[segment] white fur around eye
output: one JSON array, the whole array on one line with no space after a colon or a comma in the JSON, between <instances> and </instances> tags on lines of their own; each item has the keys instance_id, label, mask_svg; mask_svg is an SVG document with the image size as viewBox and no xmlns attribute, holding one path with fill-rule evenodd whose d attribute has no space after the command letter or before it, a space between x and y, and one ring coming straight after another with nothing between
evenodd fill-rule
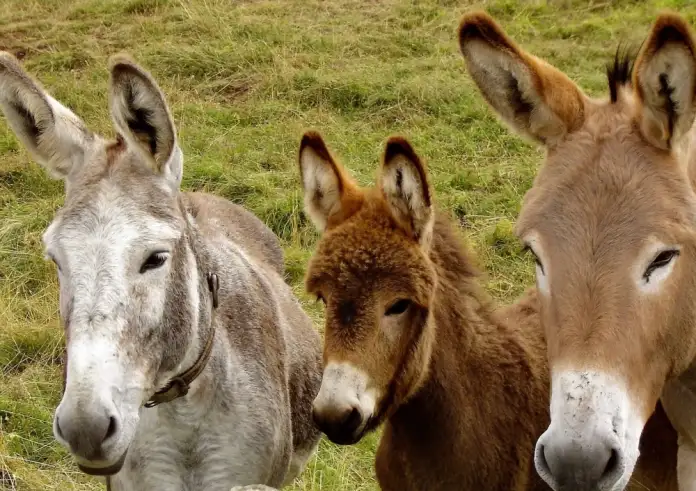
<instances>
[{"instance_id":1,"label":"white fur around eye","mask_svg":"<svg viewBox=\"0 0 696 491\"><path fill-rule=\"evenodd\" d=\"M536 266L536 277L537 289L543 294L548 296L550 293L550 289L548 277L545 271L537 264Z\"/></svg>"},{"instance_id":2,"label":"white fur around eye","mask_svg":"<svg viewBox=\"0 0 696 491\"><path fill-rule=\"evenodd\" d=\"M542 294L546 296L550 295L550 265L548 260L546 260L541 242L535 231L524 238L524 242L534 255L538 261L535 265L537 290Z\"/></svg>"},{"instance_id":3,"label":"white fur around eye","mask_svg":"<svg viewBox=\"0 0 696 491\"><path fill-rule=\"evenodd\" d=\"M675 246L671 246L656 242L654 242L639 255L634 272L635 279L639 292L646 294L654 294L660 291L668 277L670 276L679 257L679 248ZM660 267L654 268L647 278L645 272L660 254L668 251L677 251L668 263Z\"/></svg>"}]
</instances>

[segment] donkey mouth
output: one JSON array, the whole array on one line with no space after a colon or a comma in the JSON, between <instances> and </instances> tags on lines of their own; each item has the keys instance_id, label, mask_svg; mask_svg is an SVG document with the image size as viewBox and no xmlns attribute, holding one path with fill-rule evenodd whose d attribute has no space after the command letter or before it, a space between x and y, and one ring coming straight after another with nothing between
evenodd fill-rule
<instances>
[{"instance_id":1,"label":"donkey mouth","mask_svg":"<svg viewBox=\"0 0 696 491\"><path fill-rule=\"evenodd\" d=\"M116 463L106 467L91 467L83 465L78 463L78 468L83 472L89 475L96 476L110 476L115 474L119 472L123 466L127 454L126 450Z\"/></svg>"},{"instance_id":2,"label":"donkey mouth","mask_svg":"<svg viewBox=\"0 0 696 491\"><path fill-rule=\"evenodd\" d=\"M366 434L372 430L368 421L368 422L363 423L356 429L352 431L330 431L324 433L330 441L335 444L344 446L353 445L361 441Z\"/></svg>"},{"instance_id":3,"label":"donkey mouth","mask_svg":"<svg viewBox=\"0 0 696 491\"><path fill-rule=\"evenodd\" d=\"M346 446L355 444L359 442L364 435L363 431L353 434L345 434L341 433L337 434L333 433L332 434L326 433L327 438L333 443L338 445L342 445Z\"/></svg>"}]
</instances>

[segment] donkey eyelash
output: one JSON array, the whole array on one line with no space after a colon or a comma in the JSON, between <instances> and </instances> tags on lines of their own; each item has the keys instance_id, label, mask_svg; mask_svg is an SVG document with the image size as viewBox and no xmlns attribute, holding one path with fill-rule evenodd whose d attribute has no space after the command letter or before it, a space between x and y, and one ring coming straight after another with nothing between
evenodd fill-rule
<instances>
[{"instance_id":1,"label":"donkey eyelash","mask_svg":"<svg viewBox=\"0 0 696 491\"><path fill-rule=\"evenodd\" d=\"M60 271L61 269L59 264L53 255L49 254L46 254L44 257L45 260L53 262L57 269Z\"/></svg>"},{"instance_id":2,"label":"donkey eyelash","mask_svg":"<svg viewBox=\"0 0 696 491\"><path fill-rule=\"evenodd\" d=\"M537 266L541 269L542 273L545 273L544 268L539 258L532 248L527 244L526 243L523 247L522 252L524 253L531 254Z\"/></svg>"}]
</instances>

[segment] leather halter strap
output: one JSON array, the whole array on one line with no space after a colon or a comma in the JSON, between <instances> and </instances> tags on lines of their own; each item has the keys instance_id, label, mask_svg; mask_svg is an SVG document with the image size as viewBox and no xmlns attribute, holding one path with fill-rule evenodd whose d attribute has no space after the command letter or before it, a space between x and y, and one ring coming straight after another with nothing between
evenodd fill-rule
<instances>
[{"instance_id":1,"label":"leather halter strap","mask_svg":"<svg viewBox=\"0 0 696 491\"><path fill-rule=\"evenodd\" d=\"M167 382L163 388L155 392L145 404L144 407L151 408L163 403L167 403L184 396L188 393L190 386L203 371L206 366L211 354L215 336L214 313L218 306L218 300L219 280L216 274L210 272L207 279L209 289L212 295L212 308L210 322L211 326L210 333L201 353L193 365L183 372L173 377Z\"/></svg>"},{"instance_id":2,"label":"leather halter strap","mask_svg":"<svg viewBox=\"0 0 696 491\"><path fill-rule=\"evenodd\" d=\"M188 393L190 386L202 372L206 366L212 352L215 334L214 315L219 303L218 290L219 292L219 277L214 273L208 273L207 277L208 287L212 296L212 308L210 322L210 334L202 351L198 358L190 368L178 375L174 377L161 389L155 392L151 397L143 406L147 408L151 408L163 403L167 403L184 396ZM106 476L106 487L107 491L111 491L111 476Z\"/></svg>"}]
</instances>

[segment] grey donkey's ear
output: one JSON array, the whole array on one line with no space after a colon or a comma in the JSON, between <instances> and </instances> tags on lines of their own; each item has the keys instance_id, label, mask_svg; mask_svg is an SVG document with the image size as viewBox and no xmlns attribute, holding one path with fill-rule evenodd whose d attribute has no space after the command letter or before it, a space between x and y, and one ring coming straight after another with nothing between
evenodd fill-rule
<instances>
[{"instance_id":1,"label":"grey donkey's ear","mask_svg":"<svg viewBox=\"0 0 696 491\"><path fill-rule=\"evenodd\" d=\"M180 185L183 169L183 155L177 143L176 130L164 96L154 79L143 69L125 55L116 55L110 59L111 75L109 94L111 115L117 129L130 144L139 148L154 161L156 171L163 175L176 188Z\"/></svg>"},{"instance_id":2,"label":"grey donkey's ear","mask_svg":"<svg viewBox=\"0 0 696 491\"><path fill-rule=\"evenodd\" d=\"M93 139L93 135L76 115L54 99L34 80L23 70L16 58L5 52L0 52L0 108L7 119L11 128L33 157L55 177L64 178L78 165L84 161L84 152L86 144Z\"/></svg>"}]
</instances>

